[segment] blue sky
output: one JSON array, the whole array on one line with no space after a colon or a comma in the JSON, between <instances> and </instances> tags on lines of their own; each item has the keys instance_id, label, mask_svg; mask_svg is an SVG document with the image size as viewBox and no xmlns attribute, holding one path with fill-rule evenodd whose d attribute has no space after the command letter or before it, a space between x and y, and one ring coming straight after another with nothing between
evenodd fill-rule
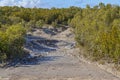
<instances>
[{"instance_id":1,"label":"blue sky","mask_svg":"<svg viewBox=\"0 0 120 80\"><path fill-rule=\"evenodd\" d=\"M109 3L113 4L120 5L120 0L0 0L0 6L18 6L29 7L33 7L37 6L35 7L48 8L55 7L60 8L74 6L83 7L87 6L85 5L88 4L92 6L99 4L101 2L105 3L105 4Z\"/></svg>"}]
</instances>

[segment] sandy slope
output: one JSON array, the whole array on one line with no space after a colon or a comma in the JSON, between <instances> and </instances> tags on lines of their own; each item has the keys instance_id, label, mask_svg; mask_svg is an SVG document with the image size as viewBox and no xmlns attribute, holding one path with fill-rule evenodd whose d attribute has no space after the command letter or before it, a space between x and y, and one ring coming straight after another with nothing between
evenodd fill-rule
<instances>
[{"instance_id":1,"label":"sandy slope","mask_svg":"<svg viewBox=\"0 0 120 80\"><path fill-rule=\"evenodd\" d=\"M69 28L68 29L60 33L57 33L57 35L54 31L45 29L40 30L36 30L33 32L33 36L30 36L25 39L27 39L26 48L30 53L31 54L30 58L22 63L18 64L17 63L17 67L10 67L6 69L0 69L0 80L120 80L120 79L111 74L104 71L97 67L97 66L85 63L81 61L75 57L72 56L73 53L78 53L79 50L73 47L75 46L74 36L71 32Z\"/></svg>"}]
</instances>

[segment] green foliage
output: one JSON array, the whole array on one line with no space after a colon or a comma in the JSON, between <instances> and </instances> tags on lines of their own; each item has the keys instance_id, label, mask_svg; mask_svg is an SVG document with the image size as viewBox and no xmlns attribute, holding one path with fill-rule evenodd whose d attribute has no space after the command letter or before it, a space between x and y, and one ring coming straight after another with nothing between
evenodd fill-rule
<instances>
[{"instance_id":1,"label":"green foliage","mask_svg":"<svg viewBox=\"0 0 120 80\"><path fill-rule=\"evenodd\" d=\"M21 21L20 17L15 17L11 16L9 17L11 24L17 24L21 22L22 20Z\"/></svg>"},{"instance_id":2,"label":"green foliage","mask_svg":"<svg viewBox=\"0 0 120 80\"><path fill-rule=\"evenodd\" d=\"M113 5L109 4L105 5L104 3L101 3L97 6L95 6L92 8L88 5L84 8L73 7L73 6L69 8L63 8L59 9L55 8L49 9L35 8L33 8L13 7L4 6L6 7L0 7L1 8L0 11L0 60L3 61L7 59L17 58L21 56L23 52L22 47L24 43L24 39L25 31L24 27L28 29L27 30L34 28L41 28L44 24L48 25L52 25L54 27L60 27L57 25L67 25L71 26L74 30L75 36L76 34L75 38L78 44L83 46L90 52L86 54L93 57L92 58L95 60L99 60L103 59L109 61L109 62L120 63L120 7L118 6ZM20 25L16 25L14 24L19 24L20 22L23 27L22 28Z\"/></svg>"},{"instance_id":3,"label":"green foliage","mask_svg":"<svg viewBox=\"0 0 120 80\"><path fill-rule=\"evenodd\" d=\"M25 32L26 32L24 28L28 29L26 30L28 31L32 29L33 28L42 28L43 25L54 25L52 26L57 27L57 24L67 24L68 20L73 18L75 13L77 13L78 10L79 12L79 8L75 7L65 8L58 9L54 8L50 9L34 8L26 8L14 6L13 7L3 6L5 7L0 7L0 62L3 61L16 58L20 58L22 56L23 52L22 45L23 47L24 42L24 38ZM17 25L17 24L21 24L22 25Z\"/></svg>"},{"instance_id":4,"label":"green foliage","mask_svg":"<svg viewBox=\"0 0 120 80\"><path fill-rule=\"evenodd\" d=\"M52 22L52 26L55 27L57 27L57 21L53 21L55 22Z\"/></svg>"},{"instance_id":5,"label":"green foliage","mask_svg":"<svg viewBox=\"0 0 120 80\"><path fill-rule=\"evenodd\" d=\"M44 24L44 21L42 20L40 20L36 22L36 27L38 28L42 28Z\"/></svg>"},{"instance_id":6,"label":"green foliage","mask_svg":"<svg viewBox=\"0 0 120 80\"><path fill-rule=\"evenodd\" d=\"M21 58L23 53L23 51L22 47L24 43L24 37L26 30L20 25L13 25L9 27L7 27L9 28L5 30L7 31L2 32L4 31L0 31L0 61L3 60L1 61L8 59Z\"/></svg>"},{"instance_id":7,"label":"green foliage","mask_svg":"<svg viewBox=\"0 0 120 80\"><path fill-rule=\"evenodd\" d=\"M76 37L75 38L78 44L84 46L88 51L89 52L84 55L92 56L90 57L94 60L102 60L100 59L107 60L109 62L113 62L119 64L120 62L120 7L118 6L113 6L109 4L105 5L102 3L100 3L99 6L91 8L88 5L87 8L83 9L77 13L71 21L69 25L73 27L75 32Z\"/></svg>"},{"instance_id":8,"label":"green foliage","mask_svg":"<svg viewBox=\"0 0 120 80\"><path fill-rule=\"evenodd\" d=\"M7 25L17 24L21 22L22 21L26 21L24 22L28 23L27 28L29 24L31 28L32 27L35 27L36 24L38 28L38 25L43 25L43 23L46 24L50 24L50 25L54 22L56 23L57 20L57 24L67 24L68 20L73 18L74 17L74 13L75 15L79 10L80 8L75 7L65 8L58 9L54 8L50 9L34 8L30 8L16 7L17 6L11 7L6 6L4 7L0 7L1 8L0 13L0 22L3 24L9 24ZM35 25L32 25L32 24L33 20Z\"/></svg>"},{"instance_id":9,"label":"green foliage","mask_svg":"<svg viewBox=\"0 0 120 80\"><path fill-rule=\"evenodd\" d=\"M30 20L32 21L29 21L26 25L25 22L23 23L25 27L35 28L36 22L35 20Z\"/></svg>"}]
</instances>

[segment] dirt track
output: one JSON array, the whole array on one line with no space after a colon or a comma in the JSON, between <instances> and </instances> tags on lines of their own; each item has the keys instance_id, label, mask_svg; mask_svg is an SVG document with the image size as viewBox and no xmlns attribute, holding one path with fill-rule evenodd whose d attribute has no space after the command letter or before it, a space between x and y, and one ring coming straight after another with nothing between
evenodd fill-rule
<instances>
[{"instance_id":1,"label":"dirt track","mask_svg":"<svg viewBox=\"0 0 120 80\"><path fill-rule=\"evenodd\" d=\"M88 64L81 61L72 55L75 53L78 53L79 51L75 46L74 36L71 32L70 29L68 29L64 31L59 33L55 33L54 31L48 29L43 29L41 30L35 30L32 34L34 35L26 37L27 42L25 47L26 50L30 51L30 57L22 63L16 65L18 66L14 67L10 67L6 69L0 69L0 80L120 80L120 79L109 73L101 69L94 65Z\"/></svg>"}]
</instances>

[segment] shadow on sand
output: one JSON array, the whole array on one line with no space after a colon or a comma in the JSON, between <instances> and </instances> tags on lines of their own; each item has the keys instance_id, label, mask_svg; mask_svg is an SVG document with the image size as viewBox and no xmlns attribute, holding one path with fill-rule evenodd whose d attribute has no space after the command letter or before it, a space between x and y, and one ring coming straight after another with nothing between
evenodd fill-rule
<instances>
[{"instance_id":1,"label":"shadow on sand","mask_svg":"<svg viewBox=\"0 0 120 80\"><path fill-rule=\"evenodd\" d=\"M50 52L56 51L57 47L58 49L57 43L60 41L56 40L51 40L41 37L31 36L27 36L26 38L26 42L25 47L28 51L30 53L26 54L28 55L26 56L22 59L15 59L10 62L9 62L2 68L14 67L27 66L34 65L38 65L44 63L42 62L53 61L61 57L62 56L43 56L44 54L48 54Z\"/></svg>"},{"instance_id":2,"label":"shadow on sand","mask_svg":"<svg viewBox=\"0 0 120 80\"><path fill-rule=\"evenodd\" d=\"M63 56L41 56L43 57L38 57L28 58L20 60L15 60L11 62L10 62L2 67L3 68L17 67L30 67L32 65L38 65L46 63L50 61L55 61L55 60L60 58Z\"/></svg>"}]
</instances>

